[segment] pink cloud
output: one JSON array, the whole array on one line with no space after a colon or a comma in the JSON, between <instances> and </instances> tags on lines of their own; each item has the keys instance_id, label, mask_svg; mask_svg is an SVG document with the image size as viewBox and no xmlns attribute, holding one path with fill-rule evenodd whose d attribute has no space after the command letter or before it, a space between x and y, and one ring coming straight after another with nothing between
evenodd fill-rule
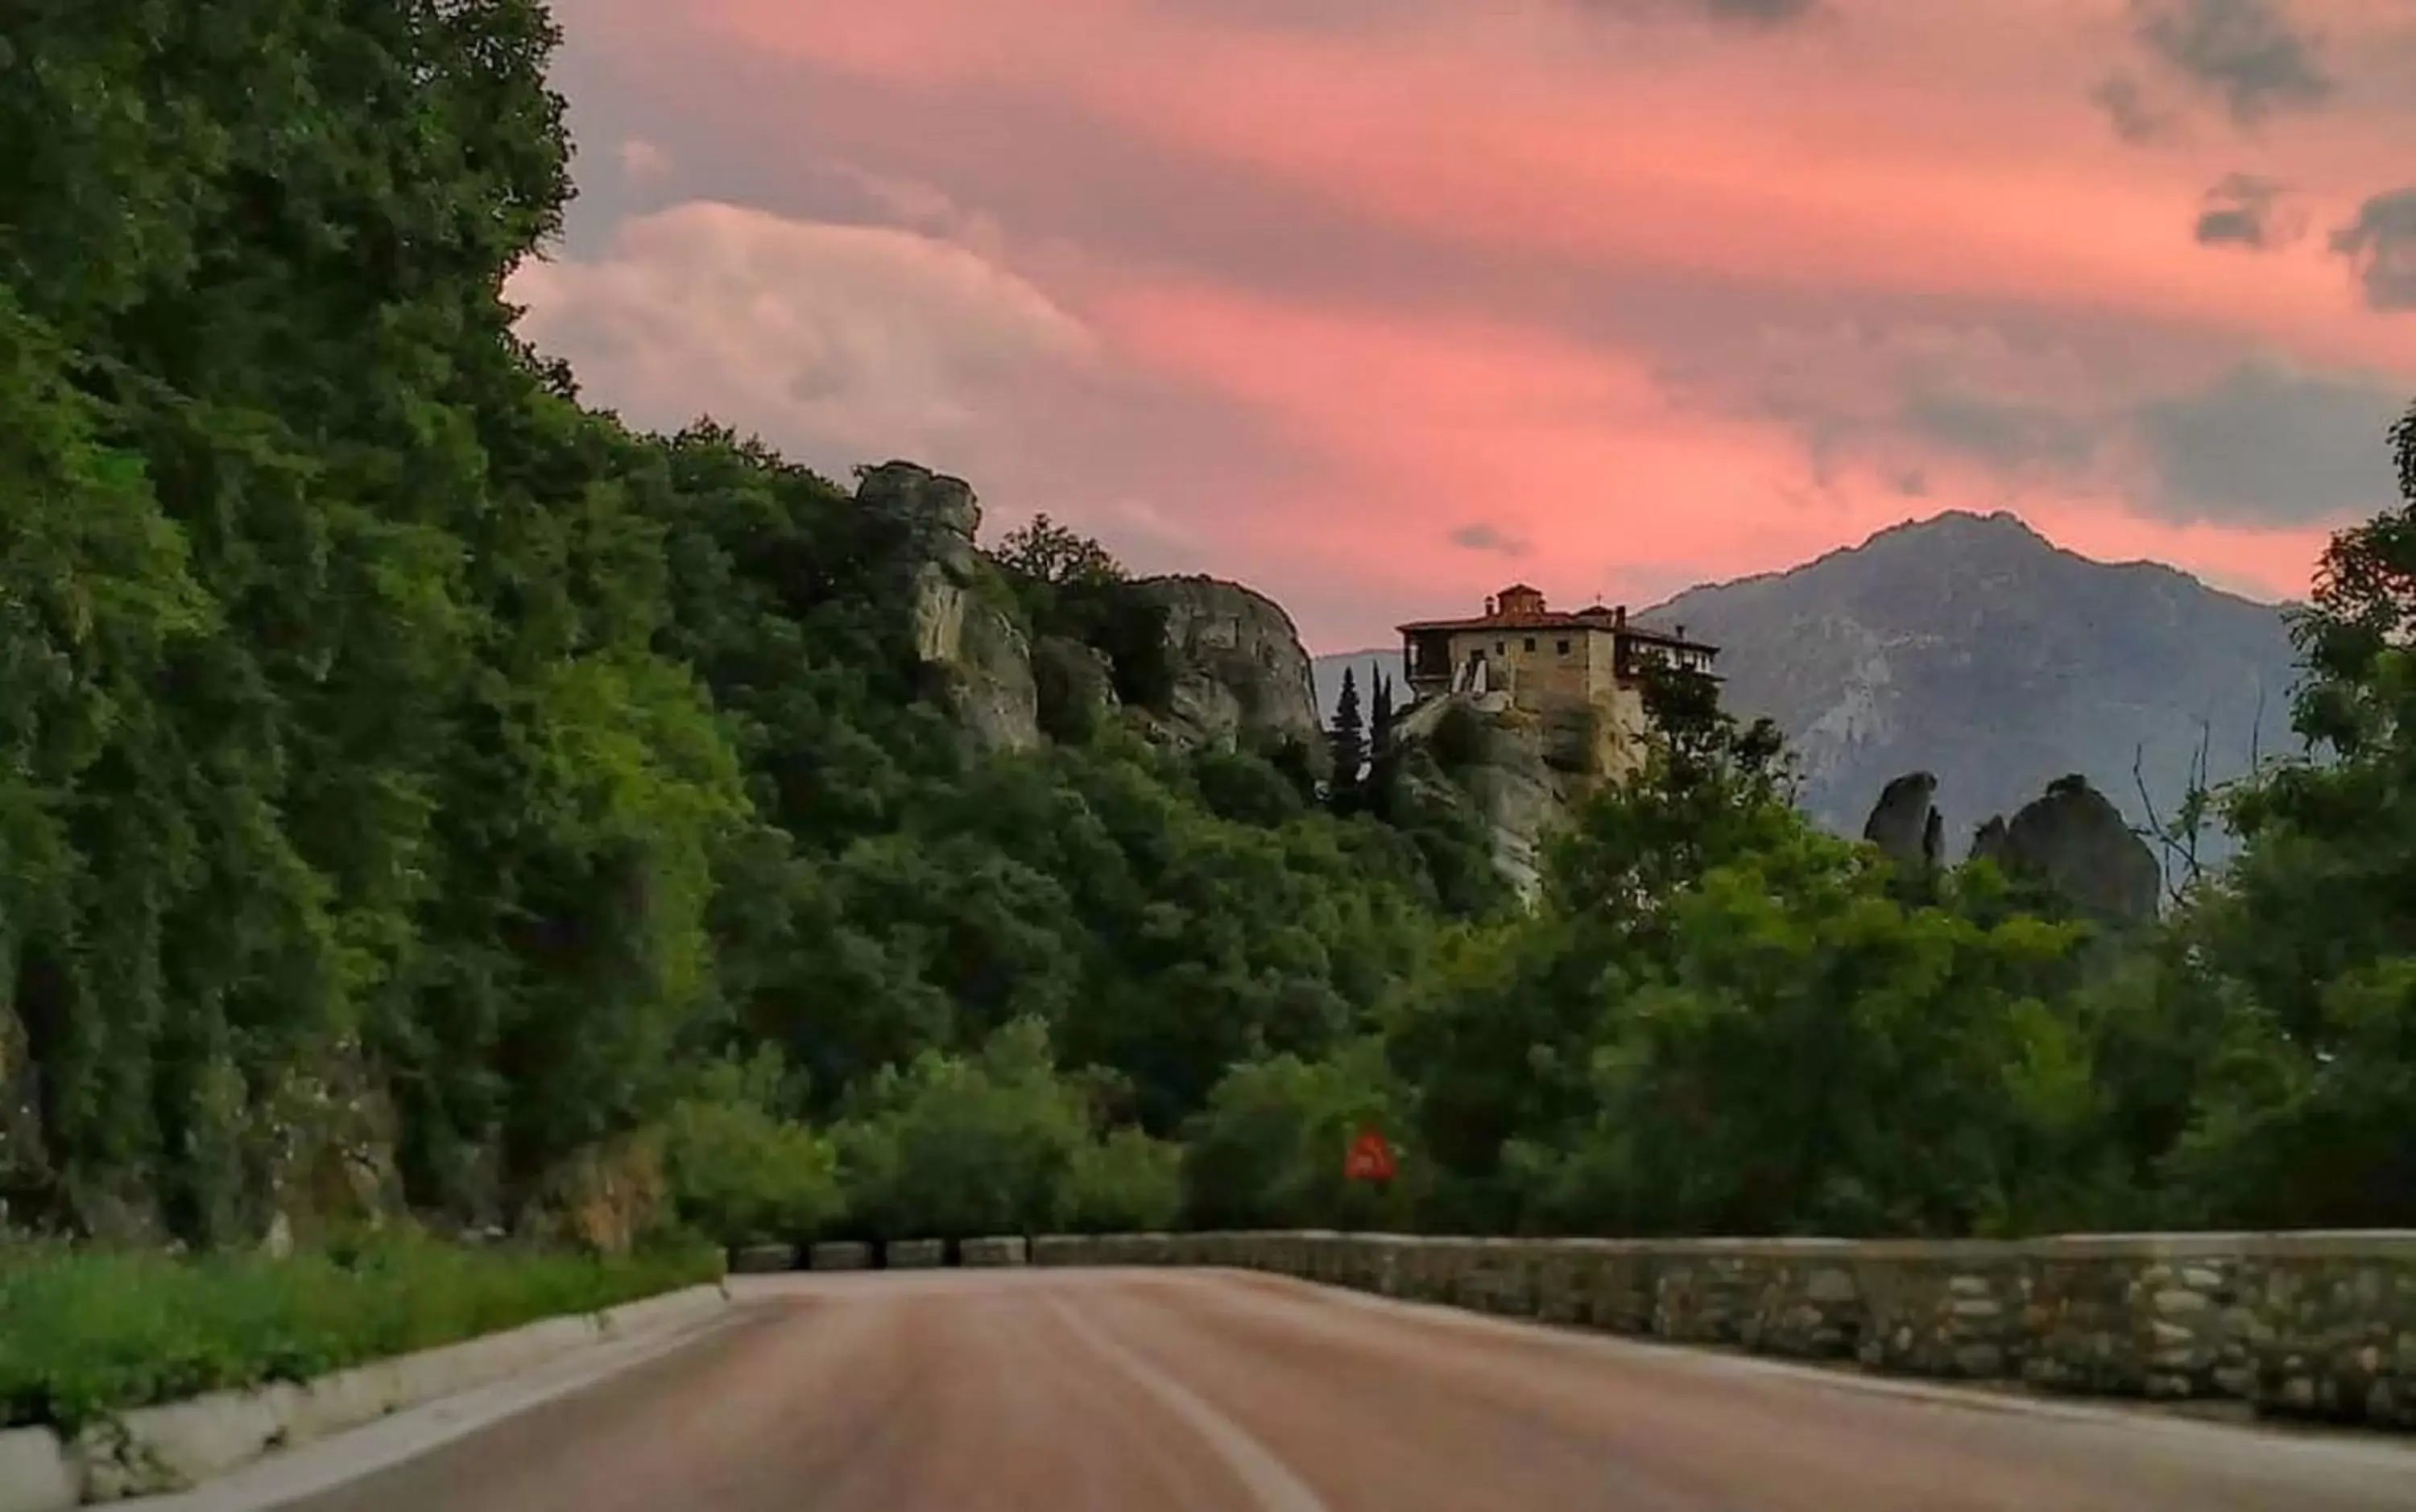
<instances>
[{"instance_id":1,"label":"pink cloud","mask_svg":"<svg viewBox=\"0 0 2416 1512\"><path fill-rule=\"evenodd\" d=\"M1242 560L1301 555L1362 576L1378 572L1403 595L1427 602L1469 597L1505 571L1500 559L1450 546L1451 533L1472 522L1532 544L1534 564L1518 571L1565 578L1547 585L1566 598L1691 569L1738 573L1799 560L1940 507L1908 498L1877 465L1851 465L1817 485L1802 439L1784 426L1721 417L1677 406L1639 363L1524 330L1460 321L1391 321L1268 304L1217 289L1134 286L1092 307L1099 329L1125 358L1211 386L1277 414L1362 488L1366 508L1278 508L1237 513L1225 549ZM2324 531L2179 526L2137 516L2111 493L2053 483L2010 490L1986 469L1934 457L1922 459L1940 494L1987 507L2013 504L2059 542L2105 560L2163 559L2275 597L2302 591ZM1382 567L1367 560L1371 522L1381 522Z\"/></svg>"},{"instance_id":2,"label":"pink cloud","mask_svg":"<svg viewBox=\"0 0 2416 1512\"><path fill-rule=\"evenodd\" d=\"M943 466L968 466L998 441L1004 403L1034 373L1068 371L1090 361L1095 342L1081 323L1025 280L950 240L898 230L799 222L746 207L697 201L626 222L600 255L530 263L518 272L507 293L526 308L525 334L603 386L597 396L645 425L672 429L703 413L801 449L814 462L917 456Z\"/></svg>"},{"instance_id":3,"label":"pink cloud","mask_svg":"<svg viewBox=\"0 0 2416 1512\"><path fill-rule=\"evenodd\" d=\"M634 61L682 122L717 121L722 151L762 173L803 162L853 187L880 226L731 205L684 205L628 225L608 247L524 276L534 325L612 402L735 412L777 442L843 461L910 451L966 471L1007 516L1041 506L1127 542L1139 564L1215 570L1276 591L1325 647L1368 643L1395 619L1530 575L1564 599L1784 565L1939 507L2014 508L2065 545L2107 559L2155 557L2277 596L2301 591L2324 531L2275 504L2270 525L2182 523L2134 433L2143 406L2189 404L2246 361L2278 353L2346 392L2416 386L2416 319L2376 318L2318 235L2279 252L2209 251L2191 233L2207 187L2235 171L2283 180L2317 229L2408 175L2403 146L2416 106L2384 89L2393 60L2416 58L2416 34L2388 4L2333 0L2303 8L2338 39L2339 101L2246 140L2201 111L2179 142L2144 151L2117 142L2088 92L2128 44L2124 0L1860 0L1777 32L1602 22L1571 0L1406 1L1346 13L1141 0L943 0L798 6L771 0L569 0L567 22ZM1155 155L1165 172L1117 216L1144 217L1212 185L1268 184L1359 233L1496 270L1491 287L1308 294L1254 270L1082 245L944 180L1013 158L1021 110ZM915 149L916 170L815 157L812 130L780 130L781 100L683 85L678 63L717 48L763 77L839 81L887 105L881 132ZM1621 317L1559 325L1518 280L1532 267ZM1283 249L1316 231L1267 219L1235 228ZM976 99L989 130L928 123ZM1080 135L1065 161L1017 170L1082 179ZM1674 288L1684 305L1656 324L1636 307ZM1193 431L1164 418L1187 404L1218 414ZM1526 542L1523 559L1452 542Z\"/></svg>"},{"instance_id":4,"label":"pink cloud","mask_svg":"<svg viewBox=\"0 0 2416 1512\"><path fill-rule=\"evenodd\" d=\"M2070 39L2109 41L2120 33L2120 0L1943 7L1888 0L1839 23L1770 40L1618 27L1619 53L1577 7L1487 7L1389 34L1244 27L1134 0L1066 0L1043 28L1011 7L966 0L908 0L796 22L793 10L757 0L707 0L702 14L752 45L905 83L1007 82L1084 102L1125 128L1153 133L1331 193L1422 233L1563 252L1615 266L1679 267L1774 283L2040 300L2282 339L2328 361L2409 363L2411 337L2363 319L2337 262L2318 254L2262 262L2204 258L2188 237L2189 208L2228 154L2165 158L2119 151L2083 97L2092 60ZM2394 144L2371 130L2317 134L2318 211L2344 213L2378 175L2405 172Z\"/></svg>"}]
</instances>

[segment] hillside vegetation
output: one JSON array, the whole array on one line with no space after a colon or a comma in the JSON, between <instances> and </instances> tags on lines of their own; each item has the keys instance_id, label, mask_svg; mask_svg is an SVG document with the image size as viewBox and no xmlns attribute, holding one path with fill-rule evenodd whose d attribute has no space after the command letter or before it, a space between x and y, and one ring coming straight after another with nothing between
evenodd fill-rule
<instances>
[{"instance_id":1,"label":"hillside vegetation","mask_svg":"<svg viewBox=\"0 0 2416 1512\"><path fill-rule=\"evenodd\" d=\"M1675 680L1654 693L1673 733L1641 776L1582 812L1532 914L1510 907L1471 828L1432 797L1450 753L1380 752L1365 783L1323 784L1299 749L1228 750L1145 738L1166 652L1120 569L1083 542L1028 531L981 566L981 588L1028 636L1087 645L1125 703L1018 753L971 740L918 656L907 606L929 549L912 522L713 425L653 437L580 404L569 374L515 340L502 279L555 232L570 187L561 105L544 83L552 31L534 0L232 0L204 7L45 6L8 22L0 236L0 1188L9 1224L96 1237L250 1245L283 1214L310 1240L403 1208L443 1228L501 1222L612 1248L674 1222L722 1239L1181 1224L1385 1224L1615 1232L1995 1233L2058 1225L2416 1222L2416 823L2408 612L2416 604L2416 503L2338 542L2307 631L2300 726L2339 758L2233 794L2241 858L2147 937L2099 940L1981 868L1903 878L1798 816L1780 742ZM1402 1146L1401 1177L1382 1192L1341 1180L1349 1133L1373 1121Z\"/></svg>"}]
</instances>

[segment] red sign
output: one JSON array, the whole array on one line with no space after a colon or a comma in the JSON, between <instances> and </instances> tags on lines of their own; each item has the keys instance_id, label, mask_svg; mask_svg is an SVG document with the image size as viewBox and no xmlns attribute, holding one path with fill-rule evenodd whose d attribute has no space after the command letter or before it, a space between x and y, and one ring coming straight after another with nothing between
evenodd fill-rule
<instances>
[{"instance_id":1,"label":"red sign","mask_svg":"<svg viewBox=\"0 0 2416 1512\"><path fill-rule=\"evenodd\" d=\"M1347 1179L1357 1180L1388 1181L1395 1174L1394 1157L1385 1140L1376 1129L1370 1127L1362 1130L1355 1138L1346 1158L1344 1174Z\"/></svg>"}]
</instances>

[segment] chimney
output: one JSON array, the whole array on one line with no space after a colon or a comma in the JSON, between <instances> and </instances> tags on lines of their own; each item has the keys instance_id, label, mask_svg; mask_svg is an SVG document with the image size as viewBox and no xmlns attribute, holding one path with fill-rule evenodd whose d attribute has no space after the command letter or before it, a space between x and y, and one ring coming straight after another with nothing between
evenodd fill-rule
<instances>
[{"instance_id":1,"label":"chimney","mask_svg":"<svg viewBox=\"0 0 2416 1512\"><path fill-rule=\"evenodd\" d=\"M1614 623L1616 627L1623 629L1626 625L1627 616L1627 610L1625 605L1620 605L1614 610Z\"/></svg>"}]
</instances>

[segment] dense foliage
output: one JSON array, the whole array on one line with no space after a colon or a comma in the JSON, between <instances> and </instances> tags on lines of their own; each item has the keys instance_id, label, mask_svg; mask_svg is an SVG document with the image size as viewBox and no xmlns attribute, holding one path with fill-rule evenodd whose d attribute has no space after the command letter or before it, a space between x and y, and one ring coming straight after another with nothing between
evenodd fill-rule
<instances>
[{"instance_id":1,"label":"dense foliage","mask_svg":"<svg viewBox=\"0 0 2416 1512\"><path fill-rule=\"evenodd\" d=\"M234 0L206 7L21 5L0 37L0 1197L11 1223L209 1244L382 1202L467 1225L525 1217L605 1147L652 1150L678 1219L722 1240L1027 1228L1324 1222L1616 1231L2000 1232L2068 1223L2416 1222L2416 439L2395 433L2410 506L2339 537L2302 635L2310 674L2297 717L2320 754L2225 796L2242 852L2141 938L2097 943L1983 867L1908 879L1800 819L1776 732L1729 721L1703 682L1671 674L1653 689L1665 733L1643 770L1586 805L1533 909L1514 907L1455 778L1455 726L1399 741L1388 683L1331 752L1186 749L1147 734L1178 675L1158 613L1098 546L1042 516L978 563L978 586L1029 644L1048 741L1013 754L974 741L916 649L908 606L933 548L919 525L707 422L672 438L633 433L515 338L504 281L558 226L570 182L561 105L543 79L553 33L538 0ZM1381 1192L1340 1180L1341 1145L1369 1122L1401 1145L1401 1177ZM363 1190L362 1152L391 1153L391 1190Z\"/></svg>"}]
</instances>

